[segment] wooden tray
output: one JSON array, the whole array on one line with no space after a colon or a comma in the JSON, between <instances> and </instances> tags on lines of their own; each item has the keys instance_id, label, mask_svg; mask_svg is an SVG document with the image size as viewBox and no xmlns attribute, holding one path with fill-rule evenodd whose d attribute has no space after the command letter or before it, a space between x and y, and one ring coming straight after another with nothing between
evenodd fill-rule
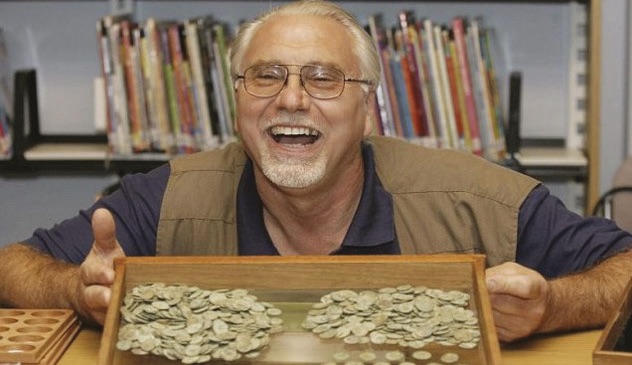
<instances>
[{"instance_id":1,"label":"wooden tray","mask_svg":"<svg viewBox=\"0 0 632 365\"><path fill-rule=\"evenodd\" d=\"M80 324L74 311L66 309L0 309L0 363L45 364L53 364L57 361L79 330Z\"/></svg>"},{"instance_id":2,"label":"wooden tray","mask_svg":"<svg viewBox=\"0 0 632 365\"><path fill-rule=\"evenodd\" d=\"M627 285L618 308L609 321L603 331L593 353L593 365L625 365L632 364L632 279Z\"/></svg>"},{"instance_id":3,"label":"wooden tray","mask_svg":"<svg viewBox=\"0 0 632 365\"><path fill-rule=\"evenodd\" d=\"M484 279L485 260L483 255L444 255L408 256L337 256L247 257L167 257L123 258L115 262L116 279L113 288L113 295L103 332L99 356L99 364L171 364L178 363L162 357L150 355L139 356L126 351L119 351L116 346L121 319L120 308L126 293L136 286L148 283L180 284L208 289L242 288L268 297L264 299L275 304L275 294L280 302L297 302L298 306L316 303L313 297L314 292L327 293L339 289L368 290L407 284L445 290L460 290L470 294L469 308L477 315L481 336L478 345L473 349L462 349L455 346L442 346L445 352L457 352L461 357L461 363L476 364L500 364L500 353ZM240 360L234 364L321 364L322 360L315 361L305 354L311 352L321 354L333 351L332 347L320 343L319 337L305 330L292 333L282 333L269 344L270 353L279 351L280 357L272 355L256 359ZM439 362L438 355L432 361ZM307 344L301 341L308 337Z\"/></svg>"}]
</instances>

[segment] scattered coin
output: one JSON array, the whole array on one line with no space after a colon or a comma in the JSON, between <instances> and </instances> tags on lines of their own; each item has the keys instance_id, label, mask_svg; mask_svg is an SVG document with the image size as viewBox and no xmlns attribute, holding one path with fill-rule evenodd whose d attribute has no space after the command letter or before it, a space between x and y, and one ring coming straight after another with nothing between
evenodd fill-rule
<instances>
[{"instance_id":1,"label":"scattered coin","mask_svg":"<svg viewBox=\"0 0 632 365\"><path fill-rule=\"evenodd\" d=\"M441 355L441 360L443 363L450 364L456 363L459 359L459 358L458 354L454 353L445 353L442 357Z\"/></svg>"},{"instance_id":2,"label":"scattered coin","mask_svg":"<svg viewBox=\"0 0 632 365\"><path fill-rule=\"evenodd\" d=\"M333 354L333 359L337 361L344 361L350 358L350 354L346 352L340 352Z\"/></svg>"},{"instance_id":3,"label":"scattered coin","mask_svg":"<svg viewBox=\"0 0 632 365\"><path fill-rule=\"evenodd\" d=\"M375 360L377 357L377 355L375 353L366 351L367 352L363 352L358 355L360 359L361 360L367 362Z\"/></svg>"},{"instance_id":4,"label":"scattered coin","mask_svg":"<svg viewBox=\"0 0 632 365\"><path fill-rule=\"evenodd\" d=\"M401 361L405 359L405 355L403 352L399 351L390 351L385 354L385 356L386 360L391 361Z\"/></svg>"},{"instance_id":5,"label":"scattered coin","mask_svg":"<svg viewBox=\"0 0 632 365\"><path fill-rule=\"evenodd\" d=\"M427 351L422 351L421 350L413 352L411 356L415 359L420 360L427 360L431 358L432 356L432 354L431 353Z\"/></svg>"}]
</instances>

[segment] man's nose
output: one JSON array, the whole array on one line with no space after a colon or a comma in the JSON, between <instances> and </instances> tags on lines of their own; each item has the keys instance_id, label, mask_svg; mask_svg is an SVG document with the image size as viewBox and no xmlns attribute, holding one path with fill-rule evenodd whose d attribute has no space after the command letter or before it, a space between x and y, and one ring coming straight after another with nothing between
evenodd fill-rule
<instances>
[{"instance_id":1,"label":"man's nose","mask_svg":"<svg viewBox=\"0 0 632 365\"><path fill-rule=\"evenodd\" d=\"M301 110L306 108L309 106L310 96L304 88L301 79L300 74L294 73L289 73L285 85L277 97L277 102L279 106L290 111Z\"/></svg>"}]
</instances>

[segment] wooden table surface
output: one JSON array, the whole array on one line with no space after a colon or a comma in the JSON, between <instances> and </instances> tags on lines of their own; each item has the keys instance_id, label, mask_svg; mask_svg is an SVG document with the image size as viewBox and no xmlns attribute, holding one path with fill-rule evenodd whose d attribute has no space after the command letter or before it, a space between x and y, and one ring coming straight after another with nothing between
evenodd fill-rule
<instances>
[{"instance_id":1,"label":"wooden table surface","mask_svg":"<svg viewBox=\"0 0 632 365\"><path fill-rule=\"evenodd\" d=\"M600 330L541 336L537 336L521 342L501 346L502 365L592 365L592 353L601 334ZM59 361L59 365L95 364L97 359L101 333L99 329L83 328Z\"/></svg>"}]
</instances>

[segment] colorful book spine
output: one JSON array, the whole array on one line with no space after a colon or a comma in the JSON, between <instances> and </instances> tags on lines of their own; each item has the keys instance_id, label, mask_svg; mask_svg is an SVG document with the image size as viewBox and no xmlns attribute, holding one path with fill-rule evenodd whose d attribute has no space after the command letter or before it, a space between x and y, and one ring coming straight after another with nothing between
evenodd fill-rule
<instances>
[{"instance_id":1,"label":"colorful book spine","mask_svg":"<svg viewBox=\"0 0 632 365\"><path fill-rule=\"evenodd\" d=\"M221 23L213 25L217 66L219 81L222 87L222 91L226 105L226 117L230 119L224 120L226 131L227 131L225 139L229 141L234 139L234 135L233 124L235 120L235 100L233 84L228 64L228 43L229 41L225 29L225 25Z\"/></svg>"},{"instance_id":2,"label":"colorful book spine","mask_svg":"<svg viewBox=\"0 0 632 365\"><path fill-rule=\"evenodd\" d=\"M143 75L143 57L142 46L144 42L144 31L135 23L132 29L132 62L135 92L134 102L136 106L137 117L140 131L139 151L145 152L151 150L151 142L147 108L146 93L145 79Z\"/></svg>"},{"instance_id":3,"label":"colorful book spine","mask_svg":"<svg viewBox=\"0 0 632 365\"><path fill-rule=\"evenodd\" d=\"M211 148L216 146L213 133L210 113L209 109L205 79L202 67L202 58L200 46L200 41L198 35L198 23L194 18L186 21L184 25L186 34L186 46L188 51L190 63L190 67L192 79L192 89L195 91L193 100L197 116L197 121L200 133L199 134L198 146L203 149Z\"/></svg>"},{"instance_id":4,"label":"colorful book spine","mask_svg":"<svg viewBox=\"0 0 632 365\"><path fill-rule=\"evenodd\" d=\"M463 18L457 17L452 19L452 26L454 34L455 46L460 68L459 70L461 78L464 97L471 140L471 149L472 153L479 155L483 154L481 141L479 131L479 125L475 101L469 62L468 52L466 45L464 22Z\"/></svg>"},{"instance_id":5,"label":"colorful book spine","mask_svg":"<svg viewBox=\"0 0 632 365\"><path fill-rule=\"evenodd\" d=\"M219 124L219 116L216 101L216 87L213 82L213 78L212 74L214 57L213 53L212 36L212 27L215 22L211 16L197 18L198 39L200 50L200 58L202 75L206 98L205 102L209 112L211 139L207 143L207 147L210 148L220 145Z\"/></svg>"},{"instance_id":6,"label":"colorful book spine","mask_svg":"<svg viewBox=\"0 0 632 365\"><path fill-rule=\"evenodd\" d=\"M437 148L437 135L435 126L436 120L436 112L429 83L429 77L428 62L424 47L423 36L423 29L419 27L420 22L416 20L413 29L415 30L409 33L413 47L417 64L418 76L418 82L423 96L423 103L425 111L426 123L427 132L422 141L422 145L433 148Z\"/></svg>"},{"instance_id":7,"label":"colorful book spine","mask_svg":"<svg viewBox=\"0 0 632 365\"><path fill-rule=\"evenodd\" d=\"M373 39L375 48L380 56L381 80L379 85L377 85L376 92L377 116L379 117L381 134L388 136L397 136L394 124L394 118L392 108L392 101L388 89L388 81L385 72L385 63L382 53L386 48L385 36L385 31L382 24L382 18L380 14L375 14L369 17L368 24L368 31L371 35Z\"/></svg>"},{"instance_id":8,"label":"colorful book spine","mask_svg":"<svg viewBox=\"0 0 632 365\"><path fill-rule=\"evenodd\" d=\"M179 124L180 133L177 136L177 142L180 149L183 153L191 153L196 150L194 134L195 130L194 113L190 97L189 87L190 83L190 72L185 52L185 44L183 41L183 30L181 24L174 24L168 28L169 46L173 68L173 75L175 94L178 106L180 126Z\"/></svg>"},{"instance_id":9,"label":"colorful book spine","mask_svg":"<svg viewBox=\"0 0 632 365\"><path fill-rule=\"evenodd\" d=\"M480 29L481 51L486 70L486 79L488 86L491 109L494 135L498 160L504 160L506 157L506 147L504 121L496 73L493 54L491 44L491 28Z\"/></svg>"},{"instance_id":10,"label":"colorful book spine","mask_svg":"<svg viewBox=\"0 0 632 365\"><path fill-rule=\"evenodd\" d=\"M124 77L122 69L119 48L119 42L120 26L118 22L125 18L116 16L107 16L98 20L96 24L98 48L100 59L100 63L101 77L103 81L105 100L106 131L108 139L109 152L115 154L126 154L131 153L131 145L128 140L129 136L128 126L126 121L127 113L127 107L121 102L121 98L125 100L124 93L122 97L119 92L124 91Z\"/></svg>"},{"instance_id":11,"label":"colorful book spine","mask_svg":"<svg viewBox=\"0 0 632 365\"><path fill-rule=\"evenodd\" d=\"M459 143L458 148L471 153L471 140L470 136L464 97L463 93L461 77L459 71L459 67L458 58L456 52L456 48L453 35L449 34L446 40L446 62L451 89L455 118Z\"/></svg>"},{"instance_id":12,"label":"colorful book spine","mask_svg":"<svg viewBox=\"0 0 632 365\"><path fill-rule=\"evenodd\" d=\"M108 32L111 31L111 21L106 18L97 20L97 34L98 48L100 59L100 64L101 76L103 80L106 110L106 131L108 138L109 152L118 152L118 147L115 142L116 140L115 134L116 126L119 122L114 107L115 103L114 98L114 78L115 76L113 68L112 52Z\"/></svg>"},{"instance_id":13,"label":"colorful book spine","mask_svg":"<svg viewBox=\"0 0 632 365\"><path fill-rule=\"evenodd\" d=\"M394 54L390 61L391 73L393 77L393 84L398 102L399 114L401 119L402 133L404 138L411 139L415 137L410 110L408 103L409 97L407 93L402 67L402 61L407 62L405 57L400 54Z\"/></svg>"},{"instance_id":14,"label":"colorful book spine","mask_svg":"<svg viewBox=\"0 0 632 365\"><path fill-rule=\"evenodd\" d=\"M141 99L142 87L139 83L139 79L137 76L137 59L138 57L132 32L135 25L130 21L125 20L121 22L121 43L120 48L124 71L124 77L128 115L129 119L129 128L132 146L134 152L143 152L149 149L148 140L143 129L142 112L143 105L141 105Z\"/></svg>"},{"instance_id":15,"label":"colorful book spine","mask_svg":"<svg viewBox=\"0 0 632 365\"><path fill-rule=\"evenodd\" d=\"M470 53L473 82L479 119L479 125L484 151L484 156L488 159L494 161L499 160L494 132L493 109L490 102L490 94L487 81L487 73L485 64L482 57L480 42L479 26L477 19L472 19L469 26L469 30L467 38L468 50Z\"/></svg>"},{"instance_id":16,"label":"colorful book spine","mask_svg":"<svg viewBox=\"0 0 632 365\"><path fill-rule=\"evenodd\" d=\"M400 114L400 102L396 92L394 76L392 70L393 54L390 48L385 48L380 52L382 61L384 65L383 69L387 92L391 103L391 110L393 117L393 124L394 136L404 138L404 131L402 125L402 118Z\"/></svg>"},{"instance_id":17,"label":"colorful book spine","mask_svg":"<svg viewBox=\"0 0 632 365\"><path fill-rule=\"evenodd\" d=\"M440 56L437 47L435 35L435 26L430 19L423 20L424 32L424 40L427 45L429 65L430 84L436 111L436 126L438 147L443 148L449 148L449 128L441 79L439 61Z\"/></svg>"},{"instance_id":18,"label":"colorful book spine","mask_svg":"<svg viewBox=\"0 0 632 365\"><path fill-rule=\"evenodd\" d=\"M4 106L0 103L0 156L4 158L10 157L12 152L12 146L11 131L9 127L9 119L8 115L5 110Z\"/></svg>"},{"instance_id":19,"label":"colorful book spine","mask_svg":"<svg viewBox=\"0 0 632 365\"><path fill-rule=\"evenodd\" d=\"M178 102L177 83L176 83L173 65L171 59L172 58L169 43L169 29L172 25L160 29L160 37L163 59L163 69L165 82L166 94L168 102L171 125L171 130L173 134L173 142L175 147L176 153L182 153L182 147L181 126L180 115L180 105Z\"/></svg>"},{"instance_id":20,"label":"colorful book spine","mask_svg":"<svg viewBox=\"0 0 632 365\"><path fill-rule=\"evenodd\" d=\"M399 19L401 30L401 52L407 60L401 64L408 93L408 100L415 137L423 137L428 135L427 119L424 104L424 98L419 81L420 80L413 40L415 31L414 26L414 21L410 12L400 12Z\"/></svg>"},{"instance_id":21,"label":"colorful book spine","mask_svg":"<svg viewBox=\"0 0 632 365\"><path fill-rule=\"evenodd\" d=\"M7 118L11 119L13 115L13 94L11 88L10 89L12 74L9 65L9 53L4 28L0 27L0 105L2 105L4 112Z\"/></svg>"},{"instance_id":22,"label":"colorful book spine","mask_svg":"<svg viewBox=\"0 0 632 365\"><path fill-rule=\"evenodd\" d=\"M437 54L437 60L440 90L443 102L442 106L445 112L446 124L446 134L445 138L446 142L446 147L451 148L457 148L458 144L457 129L453 106L452 96L451 95L446 62L445 50L446 46L443 41L443 29L439 26L435 26L433 29Z\"/></svg>"},{"instance_id":23,"label":"colorful book spine","mask_svg":"<svg viewBox=\"0 0 632 365\"><path fill-rule=\"evenodd\" d=\"M121 25L117 22L113 22L108 31L109 40L112 57L113 110L114 116L112 119L112 128L111 134L114 139L114 147L115 145L114 154L129 155L133 153L130 134L130 130L127 93L124 68L120 41L121 35Z\"/></svg>"},{"instance_id":24,"label":"colorful book spine","mask_svg":"<svg viewBox=\"0 0 632 365\"><path fill-rule=\"evenodd\" d=\"M164 53L162 45L161 34L169 23L162 22L158 22L153 18L149 18L145 25L147 52L148 57L146 58L147 80L146 84L148 97L148 108L150 112L150 133L154 150L170 153L174 153L176 148L170 118L169 101L166 84L164 60Z\"/></svg>"},{"instance_id":25,"label":"colorful book spine","mask_svg":"<svg viewBox=\"0 0 632 365\"><path fill-rule=\"evenodd\" d=\"M228 102L225 95L222 77L221 65L217 56L218 48L215 39L215 33L214 26L215 22L209 21L203 29L203 36L207 54L208 62L206 69L212 85L212 102L217 118L213 118L214 124L213 129L219 140L220 144L228 142L232 140L232 136L227 127L230 122L230 113L228 109Z\"/></svg>"}]
</instances>

